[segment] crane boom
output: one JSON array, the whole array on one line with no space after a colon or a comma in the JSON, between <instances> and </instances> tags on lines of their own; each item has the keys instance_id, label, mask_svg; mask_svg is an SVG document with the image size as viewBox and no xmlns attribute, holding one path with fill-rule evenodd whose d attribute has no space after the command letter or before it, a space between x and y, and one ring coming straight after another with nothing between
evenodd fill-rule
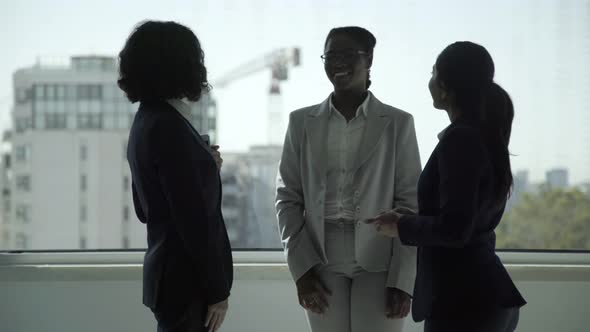
<instances>
[{"instance_id":1,"label":"crane boom","mask_svg":"<svg viewBox=\"0 0 590 332\"><path fill-rule=\"evenodd\" d=\"M237 80L270 68L272 71L272 80L283 81L288 78L288 67L293 66L294 67L300 65L300 52L299 48L294 47L290 48L282 48L271 52L257 59L255 59L239 66L216 79L212 80L212 86L222 88Z\"/></svg>"}]
</instances>

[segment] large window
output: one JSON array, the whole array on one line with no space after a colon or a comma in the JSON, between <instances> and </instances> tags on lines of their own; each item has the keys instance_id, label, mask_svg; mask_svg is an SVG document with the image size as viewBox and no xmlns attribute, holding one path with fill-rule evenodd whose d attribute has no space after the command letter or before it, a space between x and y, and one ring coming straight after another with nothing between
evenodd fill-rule
<instances>
[{"instance_id":1,"label":"large window","mask_svg":"<svg viewBox=\"0 0 590 332\"><path fill-rule=\"evenodd\" d=\"M21 32L30 37L5 39L0 67L0 97L10 96L2 109L14 111L2 130L13 128L13 135L6 135L16 162L3 170L1 184L9 189L2 199L13 202L14 211L6 215L12 218L29 218L26 228L13 228L18 222L1 223L0 233L13 235L8 249L100 249L145 248L145 226L137 221L133 207L125 148L120 152L138 104L131 105L117 86L118 73L112 65L134 24L147 18L178 21L192 28L203 44L212 91L199 103L193 104L191 119L201 134L209 134L222 151L223 210L233 248L280 249L274 204L275 178L289 111L323 102L333 90L320 59L328 31L335 26L358 25L369 29L377 39L371 71L371 90L379 100L411 113L414 117L423 166L437 143L437 134L449 124L446 114L433 108L427 85L433 63L444 47L457 40L470 40L486 46L496 62L496 80L512 95L516 111L511 147L515 187L496 236L499 249L590 250L590 5L590 1L580 0L423 0L299 0L255 0L149 1L133 0L109 3L84 0L68 4L69 21L57 22L62 7L46 2L15 6L10 2L0 4L0 10L19 20L0 20L0 30ZM61 54L67 57L66 65L56 66L52 60L46 62L40 54ZM287 62L272 75L272 60L287 56ZM48 223L61 232L44 233ZM34 163L29 161L30 152L34 150Z\"/></svg>"}]
</instances>

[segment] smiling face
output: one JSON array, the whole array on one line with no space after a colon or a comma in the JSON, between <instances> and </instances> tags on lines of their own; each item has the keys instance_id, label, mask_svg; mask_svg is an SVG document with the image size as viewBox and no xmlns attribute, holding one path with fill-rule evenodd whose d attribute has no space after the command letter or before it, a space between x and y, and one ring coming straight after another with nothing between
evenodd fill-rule
<instances>
[{"instance_id":1,"label":"smiling face","mask_svg":"<svg viewBox=\"0 0 590 332\"><path fill-rule=\"evenodd\" d=\"M325 70L327 76L332 83L335 91L362 91L366 90L368 75L368 71L371 66L372 60L372 55L364 50L361 44L344 34L336 34L327 41L324 54Z\"/></svg>"}]
</instances>

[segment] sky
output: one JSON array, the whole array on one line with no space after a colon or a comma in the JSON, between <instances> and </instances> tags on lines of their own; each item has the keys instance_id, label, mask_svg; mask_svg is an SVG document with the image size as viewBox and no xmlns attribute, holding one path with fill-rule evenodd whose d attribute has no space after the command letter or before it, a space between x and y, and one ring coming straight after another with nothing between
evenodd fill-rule
<instances>
[{"instance_id":1,"label":"sky","mask_svg":"<svg viewBox=\"0 0 590 332\"><path fill-rule=\"evenodd\" d=\"M290 79L282 84L280 105L286 122L289 112L302 107L322 102L332 91L320 59L326 34L334 26L357 25L369 29L377 38L372 70L372 91L379 100L409 112L414 116L423 165L437 143L436 135L450 123L445 113L434 109L427 87L432 65L444 47L457 40L471 40L486 47L496 62L496 79L513 97L516 112L511 146L513 170L529 170L532 181L542 181L547 170L560 167L569 168L571 183L590 182L590 48L590 0L447 0L397 1L363 0L208 0L194 1L178 0L156 1L152 0L98 1L76 0L0 0L0 130L9 127L12 102L12 75L15 70L33 65L38 57L67 58L73 55L117 55L135 24L145 19L174 20L192 28L203 44L210 78L219 77L234 68L280 47L301 47L303 64L290 70ZM260 71L222 88L214 88L213 93L218 103L219 142L223 151L246 151L250 145L267 143L267 111L271 102L268 94L270 71Z\"/></svg>"}]
</instances>

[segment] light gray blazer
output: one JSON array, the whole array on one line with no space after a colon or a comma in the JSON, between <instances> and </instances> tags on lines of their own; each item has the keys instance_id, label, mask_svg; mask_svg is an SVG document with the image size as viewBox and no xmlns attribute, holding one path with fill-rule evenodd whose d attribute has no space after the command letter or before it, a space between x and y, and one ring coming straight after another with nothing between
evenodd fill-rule
<instances>
[{"instance_id":1,"label":"light gray blazer","mask_svg":"<svg viewBox=\"0 0 590 332\"><path fill-rule=\"evenodd\" d=\"M372 217L386 210L397 208L417 209L416 189L421 167L413 119L410 114L380 102L375 96L371 94L365 131L361 140L361 146L370 148L359 151L357 163L353 169L353 185L355 189L356 231L356 259L360 266L371 272L388 271L387 287L395 287L412 295L416 268L416 248L403 246L400 241L379 235L373 226L364 224L362 220ZM325 147L329 115L329 98L322 103L291 112L277 179L276 205L279 229L287 260L293 279L297 280L314 265L327 263L324 247L324 201L326 186L326 154Z\"/></svg>"}]
</instances>

